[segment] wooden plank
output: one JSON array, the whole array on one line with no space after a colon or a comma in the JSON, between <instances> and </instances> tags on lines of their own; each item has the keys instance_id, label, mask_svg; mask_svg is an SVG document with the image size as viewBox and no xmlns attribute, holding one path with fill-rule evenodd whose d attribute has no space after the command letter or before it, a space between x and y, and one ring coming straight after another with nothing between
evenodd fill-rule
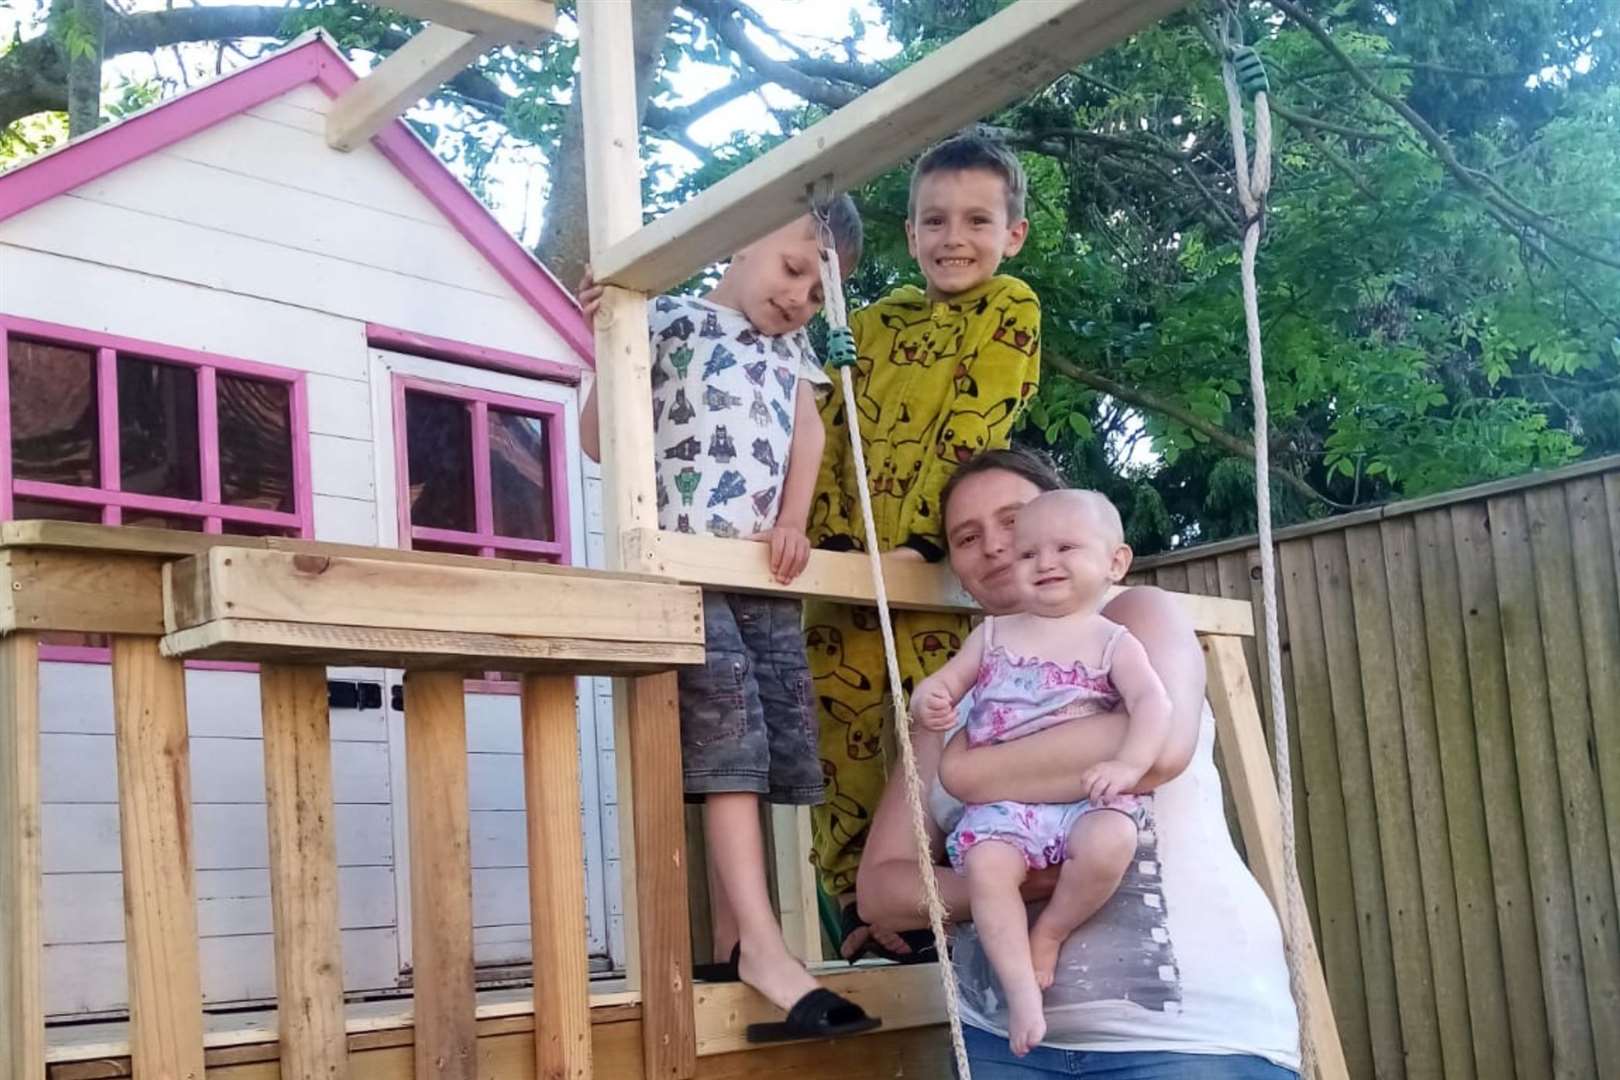
<instances>
[{"instance_id":1,"label":"wooden plank","mask_svg":"<svg viewBox=\"0 0 1620 1080\"><path fill-rule=\"evenodd\" d=\"M1584 969L1584 984L1599 1078L1620 1077L1620 918L1609 866L1609 851L1595 751L1596 744L1584 654L1579 595L1572 553L1569 507L1562 487L1546 487L1529 490L1524 496L1535 575L1534 581L1545 659L1553 740L1563 807L1574 905Z\"/></svg>"},{"instance_id":2,"label":"wooden plank","mask_svg":"<svg viewBox=\"0 0 1620 1080\"><path fill-rule=\"evenodd\" d=\"M867 554L812 551L805 572L787 587L776 583L769 573L764 545L750 542L651 530L626 538L628 557L642 569L684 582L735 591L810 596L842 602L871 604L875 598ZM885 583L892 608L942 611L977 611L977 606L945 566L888 557L884 559ZM1183 595L1178 596L1198 632L1243 636L1253 634L1253 620L1248 605L1219 597ZM1116 587L1108 596L1115 596L1122 587Z\"/></svg>"},{"instance_id":3,"label":"wooden plank","mask_svg":"<svg viewBox=\"0 0 1620 1080\"><path fill-rule=\"evenodd\" d=\"M1349 851L1353 894L1358 919L1363 978L1374 1064L1380 1077L1402 1078L1406 1075L1396 971L1389 929L1390 921L1380 845L1365 707L1362 697L1360 662L1350 587L1349 562L1343 535L1324 535L1311 538L1322 624Z\"/></svg>"},{"instance_id":4,"label":"wooden plank","mask_svg":"<svg viewBox=\"0 0 1620 1080\"><path fill-rule=\"evenodd\" d=\"M548 0L390 0L386 6L418 19L516 44L534 44L543 39L555 27L555 6Z\"/></svg>"},{"instance_id":5,"label":"wooden plank","mask_svg":"<svg viewBox=\"0 0 1620 1080\"><path fill-rule=\"evenodd\" d=\"M1527 513L1522 494L1491 499L1488 506L1514 744L1534 903L1541 973L1553 1046L1554 1076L1571 1080L1598 1076L1584 986L1585 973L1562 799Z\"/></svg>"},{"instance_id":6,"label":"wooden plank","mask_svg":"<svg viewBox=\"0 0 1620 1080\"><path fill-rule=\"evenodd\" d=\"M696 1058L684 836L683 799L676 678L673 673L633 679L624 687L629 720L628 744L620 745L618 752L630 754L634 789L634 839L644 1033L644 1069L649 1080L685 1080L695 1074Z\"/></svg>"},{"instance_id":7,"label":"wooden plank","mask_svg":"<svg viewBox=\"0 0 1620 1080\"><path fill-rule=\"evenodd\" d=\"M1155 584L1163 589L1185 595L1188 591L1188 573L1186 565L1182 564L1164 567L1155 572Z\"/></svg>"},{"instance_id":8,"label":"wooden plank","mask_svg":"<svg viewBox=\"0 0 1620 1080\"><path fill-rule=\"evenodd\" d=\"M650 293L662 291L804 213L812 186L826 181L837 190L850 191L902 162L932 142L1044 86L1085 59L1182 6L1180 0L1049 0L1011 5L826 118L641 230L609 247L593 242L594 264L601 280ZM606 57L586 49L585 70ZM618 128L610 128L603 140L621 138ZM617 53L628 68L629 49Z\"/></svg>"},{"instance_id":9,"label":"wooden plank","mask_svg":"<svg viewBox=\"0 0 1620 1080\"><path fill-rule=\"evenodd\" d=\"M528 839L529 892L534 965L535 1073L538 1080L587 1080L592 1074L583 842L579 822L580 781L578 720L575 699L575 679L564 676L528 676L522 687L524 790Z\"/></svg>"},{"instance_id":10,"label":"wooden plank","mask_svg":"<svg viewBox=\"0 0 1620 1080\"><path fill-rule=\"evenodd\" d=\"M151 558L91 552L0 550L0 632L53 630L154 635L163 632L161 565Z\"/></svg>"},{"instance_id":11,"label":"wooden plank","mask_svg":"<svg viewBox=\"0 0 1620 1080\"><path fill-rule=\"evenodd\" d=\"M1517 1074L1519 1078L1552 1076L1552 1044L1543 989L1524 822L1521 805L1491 528L1485 504L1458 505L1449 511L1458 576L1472 711L1468 719L1477 748L1492 880Z\"/></svg>"},{"instance_id":12,"label":"wooden plank","mask_svg":"<svg viewBox=\"0 0 1620 1080\"><path fill-rule=\"evenodd\" d=\"M1301 775L1306 798L1313 853L1312 869L1316 885L1319 937L1342 1044L1353 1076L1372 1076L1372 1052L1342 790L1314 558L1308 541L1296 541L1279 546L1279 580L1284 583L1283 599L1292 637L1293 687L1298 706L1293 714L1301 740Z\"/></svg>"},{"instance_id":13,"label":"wooden plank","mask_svg":"<svg viewBox=\"0 0 1620 1080\"><path fill-rule=\"evenodd\" d=\"M1376 525L1348 529L1344 536L1349 572L1348 582L1355 637L1355 662L1359 665L1362 702L1376 822L1375 838L1382 862L1388 922L1406 1067L1414 1077L1448 1075L1453 1060L1442 1056L1424 901L1403 724L1392 637L1392 622L1381 538ZM1465 1060L1472 1056L1466 1045L1459 1049ZM1399 666L1409 667L1411 658L1402 657Z\"/></svg>"},{"instance_id":14,"label":"wooden plank","mask_svg":"<svg viewBox=\"0 0 1620 1080\"><path fill-rule=\"evenodd\" d=\"M189 757L184 671L180 662L160 657L156 637L116 636L111 647L130 1012L133 1067L137 1075L164 1080L203 1080L202 1004L197 944L197 916L193 881Z\"/></svg>"},{"instance_id":15,"label":"wooden plank","mask_svg":"<svg viewBox=\"0 0 1620 1080\"><path fill-rule=\"evenodd\" d=\"M848 967L842 964L813 971L821 985L850 999L871 1014L883 1018L883 1031L937 1026L944 1014L944 999L937 965L929 964ZM703 983L695 989L697 1055L701 1057L743 1051L757 1053L766 1047L747 1043L745 1034L748 1024L781 1021L783 1012L743 983Z\"/></svg>"},{"instance_id":16,"label":"wooden plank","mask_svg":"<svg viewBox=\"0 0 1620 1080\"><path fill-rule=\"evenodd\" d=\"M1595 756L1599 769L1614 890L1620 895L1620 534L1609 528L1609 512L1620 522L1620 497L1610 508L1600 479L1587 478L1571 482L1566 489L1570 512L1573 555L1591 707Z\"/></svg>"},{"instance_id":17,"label":"wooden plank","mask_svg":"<svg viewBox=\"0 0 1620 1080\"><path fill-rule=\"evenodd\" d=\"M1313 1051L1316 1080L1348 1080L1349 1074L1321 962L1297 882L1288 878L1279 799L1260 724L1257 702L1239 640L1230 637L1206 636L1200 639L1206 654L1210 703L1217 722L1216 741L1234 792L1252 868L1278 912L1287 946L1301 969L1301 1024Z\"/></svg>"},{"instance_id":18,"label":"wooden plank","mask_svg":"<svg viewBox=\"0 0 1620 1080\"><path fill-rule=\"evenodd\" d=\"M774 805L765 808L769 815L771 848L774 866L778 910L785 940L793 953L806 963L816 963L822 960L822 934L819 913L815 872L811 864L812 843L809 811L807 807Z\"/></svg>"},{"instance_id":19,"label":"wooden plank","mask_svg":"<svg viewBox=\"0 0 1620 1080\"><path fill-rule=\"evenodd\" d=\"M1441 755L1437 736L1415 525L1410 517L1384 523L1375 529L1382 550L1363 550L1371 570L1383 573L1390 630L1387 647L1363 651L1363 664L1382 651L1392 667L1379 672L1375 665L1363 668L1368 683L1381 677L1387 687L1392 669L1398 694L1397 723L1405 744L1389 747L1404 756L1396 772L1407 796L1401 799L1411 819L1413 847L1405 853L1416 861L1399 867L1422 904L1439 1047L1445 1077L1466 1080L1477 1075L1469 1019L1469 1002L1444 792ZM1355 544L1368 544L1375 530L1358 531ZM1371 581L1373 596L1378 594L1377 581ZM1390 822L1380 814L1381 830ZM1363 604L1357 596L1358 621Z\"/></svg>"},{"instance_id":20,"label":"wooden plank","mask_svg":"<svg viewBox=\"0 0 1620 1080\"><path fill-rule=\"evenodd\" d=\"M496 46L500 39L439 24L426 26L335 99L327 116L325 136L328 146L347 152L362 144L470 64L485 51Z\"/></svg>"},{"instance_id":21,"label":"wooden plank","mask_svg":"<svg viewBox=\"0 0 1620 1080\"><path fill-rule=\"evenodd\" d=\"M285 1075L313 1080L342 1080L347 1074L347 1050L343 1006L343 967L340 941L330 726L325 668L266 664L259 670L277 998L279 1003L281 1060Z\"/></svg>"},{"instance_id":22,"label":"wooden plank","mask_svg":"<svg viewBox=\"0 0 1620 1080\"><path fill-rule=\"evenodd\" d=\"M1444 799L1450 866L1453 878L1470 1033L1477 1075L1488 1080L1510 1080L1515 1075L1514 1030L1510 1020L1496 914L1486 822L1459 592L1460 586L1450 515L1440 510L1412 517L1423 630L1435 733L1432 754L1437 762ZM1408 586L1392 586L1392 596Z\"/></svg>"},{"instance_id":23,"label":"wooden plank","mask_svg":"<svg viewBox=\"0 0 1620 1080\"><path fill-rule=\"evenodd\" d=\"M686 586L598 579L593 571L581 568L567 575L528 576L474 567L422 566L363 558L332 557L221 547L173 565L166 574L167 615L170 632L218 619L240 619L537 637L561 636L621 642L695 644L703 642L700 590Z\"/></svg>"},{"instance_id":24,"label":"wooden plank","mask_svg":"<svg viewBox=\"0 0 1620 1080\"><path fill-rule=\"evenodd\" d=\"M496 635L222 619L166 636L163 640L164 655L202 659L330 664L336 666L385 667L470 671L494 669L577 675L625 675L667 670L677 665L702 663L703 645L625 642L568 638L527 638Z\"/></svg>"},{"instance_id":25,"label":"wooden plank","mask_svg":"<svg viewBox=\"0 0 1620 1080\"><path fill-rule=\"evenodd\" d=\"M474 1080L476 1065L472 911L466 733L463 680L459 673L412 671L407 672L405 732L413 978L416 994L414 1075L420 1080Z\"/></svg>"},{"instance_id":26,"label":"wooden plank","mask_svg":"<svg viewBox=\"0 0 1620 1080\"><path fill-rule=\"evenodd\" d=\"M0 1080L37 1080L45 1070L45 1027L41 970L44 944L41 916L40 732L37 637L30 633L14 633L0 640L0 866L5 868L0 877L0 1048Z\"/></svg>"}]
</instances>

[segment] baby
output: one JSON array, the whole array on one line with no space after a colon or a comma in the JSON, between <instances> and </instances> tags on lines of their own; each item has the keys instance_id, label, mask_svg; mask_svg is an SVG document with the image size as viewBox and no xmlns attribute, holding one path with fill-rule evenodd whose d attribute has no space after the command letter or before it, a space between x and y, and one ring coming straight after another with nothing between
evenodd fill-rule
<instances>
[{"instance_id":1,"label":"baby","mask_svg":"<svg viewBox=\"0 0 1620 1080\"><path fill-rule=\"evenodd\" d=\"M1104 496L1094 491L1063 490L1042 494L1020 510L1015 527L1016 575L1021 601L1019 614L985 618L951 662L917 686L910 704L914 720L941 733L957 726L957 704L971 691L973 696L965 733L973 746L1013 740L1058 724L1124 708L1129 714L1128 732L1115 759L1096 764L1083 779L1090 798L1076 804L970 803L946 844L952 865L968 876L973 920L1008 1001L1009 1043L1019 1057L1041 1042L1046 1031L1041 992L1051 985L1062 941L1111 897L1134 855L1145 808L1131 791L1155 760L1168 733L1172 702L1140 643L1122 627L1099 614L1110 587L1123 577L1132 561L1117 510ZM1019 889L1028 870L1062 864L1054 895L1031 927Z\"/></svg>"}]
</instances>

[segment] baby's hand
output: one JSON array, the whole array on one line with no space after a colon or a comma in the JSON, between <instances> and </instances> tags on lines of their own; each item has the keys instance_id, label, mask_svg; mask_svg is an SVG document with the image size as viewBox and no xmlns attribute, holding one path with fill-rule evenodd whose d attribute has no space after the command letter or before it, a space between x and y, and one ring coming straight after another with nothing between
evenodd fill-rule
<instances>
[{"instance_id":1,"label":"baby's hand","mask_svg":"<svg viewBox=\"0 0 1620 1080\"><path fill-rule=\"evenodd\" d=\"M587 266L577 289L577 298L582 308L588 327L594 329L594 318L600 306L606 287L595 282L591 268Z\"/></svg>"},{"instance_id":2,"label":"baby's hand","mask_svg":"<svg viewBox=\"0 0 1620 1080\"><path fill-rule=\"evenodd\" d=\"M810 545L804 530L778 525L769 530L755 534L749 539L770 545L769 555L772 574L779 584L789 584L802 573L808 562Z\"/></svg>"},{"instance_id":3,"label":"baby's hand","mask_svg":"<svg viewBox=\"0 0 1620 1080\"><path fill-rule=\"evenodd\" d=\"M913 720L929 730L937 732L947 732L954 726L956 718L955 705L945 687L933 679L925 679L911 696L910 709Z\"/></svg>"},{"instance_id":4,"label":"baby's hand","mask_svg":"<svg viewBox=\"0 0 1620 1080\"><path fill-rule=\"evenodd\" d=\"M1146 770L1121 760L1110 760L1095 765L1083 774L1082 779L1089 800L1095 801L1116 796L1129 791L1140 781Z\"/></svg>"},{"instance_id":5,"label":"baby's hand","mask_svg":"<svg viewBox=\"0 0 1620 1080\"><path fill-rule=\"evenodd\" d=\"M926 560L922 553L916 549L908 546L901 546L893 549L886 553L884 557L897 561L925 562Z\"/></svg>"}]
</instances>

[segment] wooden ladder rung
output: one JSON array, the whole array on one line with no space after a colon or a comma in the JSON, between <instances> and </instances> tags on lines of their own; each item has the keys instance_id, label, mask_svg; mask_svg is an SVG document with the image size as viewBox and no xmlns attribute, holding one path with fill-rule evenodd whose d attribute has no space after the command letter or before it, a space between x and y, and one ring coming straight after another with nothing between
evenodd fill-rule
<instances>
[{"instance_id":1,"label":"wooden ladder rung","mask_svg":"<svg viewBox=\"0 0 1620 1080\"><path fill-rule=\"evenodd\" d=\"M894 76L830 116L728 176L683 205L592 256L597 280L644 293L662 292L805 212L811 186L828 178L841 190L850 190L901 163L931 143L1044 86L1085 59L1184 5L1185 0L1043 0L1014 4ZM604 59L586 44L583 57L587 67Z\"/></svg>"}]
</instances>

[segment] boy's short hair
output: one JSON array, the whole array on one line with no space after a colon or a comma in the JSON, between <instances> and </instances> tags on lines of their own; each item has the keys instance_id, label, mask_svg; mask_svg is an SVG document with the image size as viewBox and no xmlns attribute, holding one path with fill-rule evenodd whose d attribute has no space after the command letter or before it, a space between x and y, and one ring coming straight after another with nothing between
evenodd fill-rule
<instances>
[{"instance_id":1,"label":"boy's short hair","mask_svg":"<svg viewBox=\"0 0 1620 1080\"><path fill-rule=\"evenodd\" d=\"M924 153L913 168L908 197L908 220L915 216L917 194L922 179L932 173L949 171L956 172L979 169L993 173L1001 178L1005 186L1009 224L1024 219L1027 188L1025 172L1017 156L1000 141L974 130L968 130L939 143Z\"/></svg>"},{"instance_id":2,"label":"boy's short hair","mask_svg":"<svg viewBox=\"0 0 1620 1080\"><path fill-rule=\"evenodd\" d=\"M839 260L839 268L842 275L847 277L855 271L862 257L864 245L864 226L858 210L852 198L847 194L842 193L833 197L825 210L828 225Z\"/></svg>"}]
</instances>

